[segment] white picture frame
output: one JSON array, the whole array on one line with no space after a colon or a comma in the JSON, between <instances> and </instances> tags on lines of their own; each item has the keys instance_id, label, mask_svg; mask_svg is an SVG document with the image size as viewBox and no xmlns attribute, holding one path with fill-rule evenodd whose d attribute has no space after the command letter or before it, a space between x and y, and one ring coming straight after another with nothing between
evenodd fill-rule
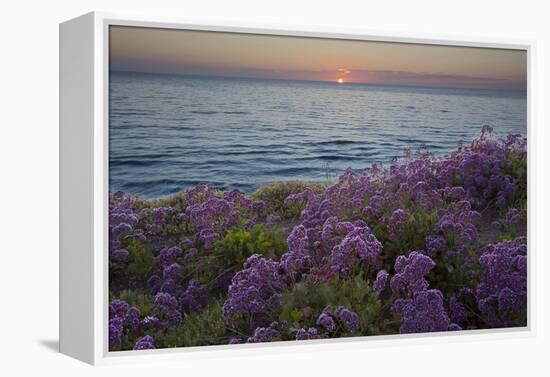
<instances>
[{"instance_id":1,"label":"white picture frame","mask_svg":"<svg viewBox=\"0 0 550 377\"><path fill-rule=\"evenodd\" d=\"M533 265L537 258L530 242L533 213L529 211L528 230L528 326L524 328L489 330L473 330L456 333L383 336L263 344L255 345L250 344L136 351L108 352L108 262L108 100L109 26L117 25L278 35L459 46L521 49L527 51L527 122L528 158L531 162L533 133L531 88L532 84L532 57L535 47L532 41L469 39L450 37L441 38L435 35L391 34L354 30L245 24L234 23L200 24L182 20L148 18L93 12L60 24L60 352L91 364L103 364L141 360L151 358L160 359L181 358L188 355L210 357L216 349L216 357L247 353L292 352L320 347L376 347L397 342L423 343L533 336L535 332L534 304L535 288L532 283L535 279ZM531 182L532 163L529 163L528 178ZM528 183L529 193L532 185Z\"/></svg>"}]
</instances>

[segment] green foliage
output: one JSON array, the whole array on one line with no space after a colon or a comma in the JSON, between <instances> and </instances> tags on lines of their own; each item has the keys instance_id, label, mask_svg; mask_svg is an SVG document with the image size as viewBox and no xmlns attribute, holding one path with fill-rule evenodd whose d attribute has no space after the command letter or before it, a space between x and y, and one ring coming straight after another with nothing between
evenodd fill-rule
<instances>
[{"instance_id":1,"label":"green foliage","mask_svg":"<svg viewBox=\"0 0 550 377\"><path fill-rule=\"evenodd\" d=\"M419 250L424 248L426 237L431 234L438 217L435 210L427 210L419 206L410 209L410 218L405 222L403 232L397 237L390 234L388 227L385 223L377 219L366 219L367 223L372 226L373 233L376 237L383 245L384 249L383 260L385 269L390 270L392 269L396 257L400 255L406 254L412 250Z\"/></svg>"},{"instance_id":2,"label":"green foliage","mask_svg":"<svg viewBox=\"0 0 550 377\"><path fill-rule=\"evenodd\" d=\"M258 224L248 230L241 229L229 232L223 240L215 242L214 255L220 266L227 270L234 270L239 269L247 258L254 254L262 254L269 258L276 259L280 257L286 250L286 242L283 231L276 229L264 229L262 225Z\"/></svg>"},{"instance_id":3,"label":"green foliage","mask_svg":"<svg viewBox=\"0 0 550 377\"><path fill-rule=\"evenodd\" d=\"M163 207L171 207L179 210L180 211L184 211L187 206L187 201L185 198L184 191L181 191L174 194L156 199L146 199L138 197L133 198L132 206L135 212L145 208L150 208L148 209Z\"/></svg>"},{"instance_id":4,"label":"green foliage","mask_svg":"<svg viewBox=\"0 0 550 377\"><path fill-rule=\"evenodd\" d=\"M228 232L223 239L215 242L213 250L202 250L193 262L188 264L182 264L182 279L187 280L191 278L196 278L199 282L208 284L220 277L224 275L231 275L242 269L243 264L252 254L261 254L273 259L277 259L287 250L285 235L283 231L279 229L264 228L260 223L249 229L239 229Z\"/></svg>"},{"instance_id":5,"label":"green foliage","mask_svg":"<svg viewBox=\"0 0 550 377\"><path fill-rule=\"evenodd\" d=\"M131 274L135 276L140 276L142 277L148 274L153 268L155 264L155 259L152 253L144 247L144 246L139 240L135 239L129 239L127 242L126 249L129 253L128 258L128 264L127 271Z\"/></svg>"},{"instance_id":6,"label":"green foliage","mask_svg":"<svg viewBox=\"0 0 550 377\"><path fill-rule=\"evenodd\" d=\"M151 208L160 207L171 207L176 209L180 212L185 211L187 206L187 202L184 195L184 192L179 192L167 197L158 199L151 201Z\"/></svg>"},{"instance_id":7,"label":"green foliage","mask_svg":"<svg viewBox=\"0 0 550 377\"><path fill-rule=\"evenodd\" d=\"M232 335L226 328L222 315L222 307L223 301L219 300L214 302L199 312L190 314L185 317L182 325L172 328L168 332L158 334L154 336L157 348L163 348L197 346L221 344L227 344Z\"/></svg>"},{"instance_id":8,"label":"green foliage","mask_svg":"<svg viewBox=\"0 0 550 377\"><path fill-rule=\"evenodd\" d=\"M364 280L362 276L358 276L342 281L335 279L326 283L319 284L307 283L297 283L291 291L283 294L282 299L282 305L279 316L279 321L288 321L292 330L316 326L316 320L324 308L329 305L334 307L343 306L357 313L360 318L360 335L372 335L394 333L398 331L398 322L389 311L388 305L384 304L376 293L372 290L368 281Z\"/></svg>"},{"instance_id":9,"label":"green foliage","mask_svg":"<svg viewBox=\"0 0 550 377\"><path fill-rule=\"evenodd\" d=\"M323 192L327 186L317 182L295 181L281 181L279 182L274 182L259 188L251 195L251 199L264 201L270 204L274 213L284 218L292 218L297 217L304 208L304 204L286 204L285 201L288 196L292 194L303 192L307 187L317 193Z\"/></svg>"},{"instance_id":10,"label":"green foliage","mask_svg":"<svg viewBox=\"0 0 550 377\"><path fill-rule=\"evenodd\" d=\"M132 290L122 290L116 297L111 293L108 301L112 301L115 299L119 299L128 303L130 307L135 307L139 309L142 317L152 315L153 303L154 301L152 296L148 294L142 293Z\"/></svg>"},{"instance_id":11,"label":"green foliage","mask_svg":"<svg viewBox=\"0 0 550 377\"><path fill-rule=\"evenodd\" d=\"M515 195L513 200L511 202L511 206L519 209L526 208L527 204L527 157L525 153L520 154L508 152L505 159L509 162L509 168L506 172L511 176L518 189Z\"/></svg>"},{"instance_id":12,"label":"green foliage","mask_svg":"<svg viewBox=\"0 0 550 377\"><path fill-rule=\"evenodd\" d=\"M431 286L435 286L447 296L452 293L458 293L460 289L476 285L481 275L481 269L475 251L469 251L468 255L463 255L459 253L452 257L443 258L440 256L434 256L432 259L437 263L428 276Z\"/></svg>"}]
</instances>

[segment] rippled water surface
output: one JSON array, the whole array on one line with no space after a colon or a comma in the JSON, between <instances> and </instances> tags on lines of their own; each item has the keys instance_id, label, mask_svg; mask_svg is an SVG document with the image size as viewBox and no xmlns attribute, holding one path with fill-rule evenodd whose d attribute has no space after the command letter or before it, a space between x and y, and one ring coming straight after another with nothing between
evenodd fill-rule
<instances>
[{"instance_id":1,"label":"rippled water surface","mask_svg":"<svg viewBox=\"0 0 550 377\"><path fill-rule=\"evenodd\" d=\"M348 167L362 169L374 163L387 164L407 147L444 154L478 136L483 125L491 124L497 134L519 133L526 135L526 98L524 92L506 91L391 87L310 82L198 77L114 72L110 79L110 189L149 198L164 196L201 183L209 183L221 189L237 188L249 194L264 184L277 180L307 180L324 181L332 179Z\"/></svg>"}]
</instances>

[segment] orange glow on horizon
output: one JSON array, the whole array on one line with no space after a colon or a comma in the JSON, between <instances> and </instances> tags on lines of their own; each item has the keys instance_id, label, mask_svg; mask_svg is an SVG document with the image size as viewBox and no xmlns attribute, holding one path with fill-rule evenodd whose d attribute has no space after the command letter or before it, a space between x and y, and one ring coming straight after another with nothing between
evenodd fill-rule
<instances>
[{"instance_id":1,"label":"orange glow on horizon","mask_svg":"<svg viewBox=\"0 0 550 377\"><path fill-rule=\"evenodd\" d=\"M345 81L341 78L338 78L337 81L340 85L341 84Z\"/></svg>"}]
</instances>

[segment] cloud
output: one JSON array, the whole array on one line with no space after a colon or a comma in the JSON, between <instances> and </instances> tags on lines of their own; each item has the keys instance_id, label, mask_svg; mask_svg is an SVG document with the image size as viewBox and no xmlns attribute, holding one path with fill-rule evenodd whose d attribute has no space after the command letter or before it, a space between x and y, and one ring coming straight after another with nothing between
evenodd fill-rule
<instances>
[{"instance_id":1,"label":"cloud","mask_svg":"<svg viewBox=\"0 0 550 377\"><path fill-rule=\"evenodd\" d=\"M354 70L351 76L352 82L359 82L375 84L400 85L455 87L461 87L518 88L526 88L526 77L500 77L478 76L430 73L422 73L402 71L382 70Z\"/></svg>"},{"instance_id":2,"label":"cloud","mask_svg":"<svg viewBox=\"0 0 550 377\"><path fill-rule=\"evenodd\" d=\"M348 75L352 72L348 69L344 68L340 68L337 70L340 75L343 76Z\"/></svg>"}]
</instances>

